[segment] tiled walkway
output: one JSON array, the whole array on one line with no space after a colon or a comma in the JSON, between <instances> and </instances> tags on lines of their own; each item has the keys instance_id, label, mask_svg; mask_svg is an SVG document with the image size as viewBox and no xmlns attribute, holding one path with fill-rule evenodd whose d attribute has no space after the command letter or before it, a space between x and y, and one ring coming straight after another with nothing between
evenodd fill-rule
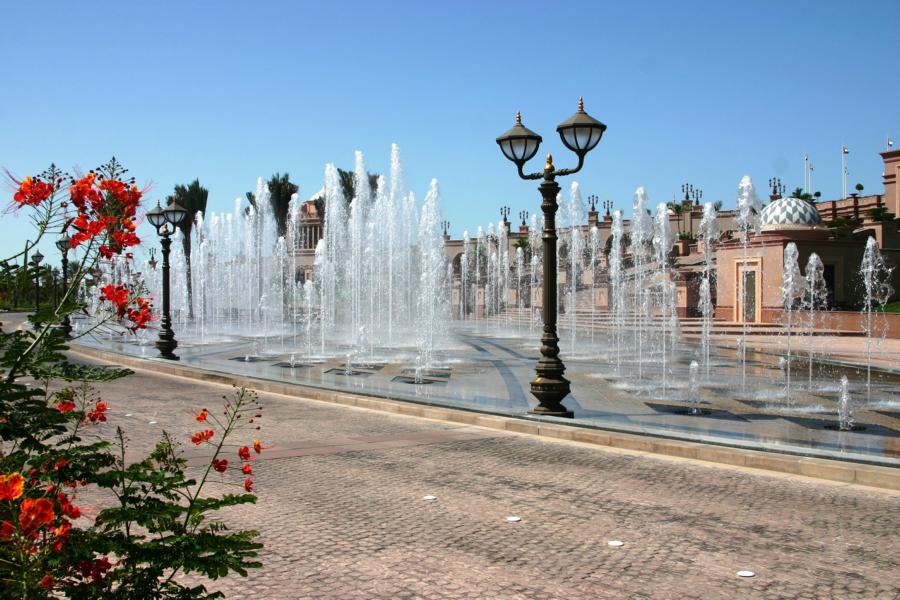
<instances>
[{"instance_id":1,"label":"tiled walkway","mask_svg":"<svg viewBox=\"0 0 900 600\"><path fill-rule=\"evenodd\" d=\"M222 514L230 526L260 529L264 567L246 578L232 577L209 585L233 598L299 599L304 598L617 598L726 599L763 598L900 598L900 497L895 493L588 447L264 394L260 436L271 447L255 465L259 503ZM106 433L123 424L136 454L149 450L163 428L185 441L196 425L191 415L202 406L213 408L228 388L144 372L103 386L104 396L112 407ZM237 474L212 484L215 491L240 489ZM745 580L735 574L745 568L757 576ZM618 549L606 544L615 538L626 543ZM521 522L507 523L507 516L520 516Z\"/></svg>"}]
</instances>

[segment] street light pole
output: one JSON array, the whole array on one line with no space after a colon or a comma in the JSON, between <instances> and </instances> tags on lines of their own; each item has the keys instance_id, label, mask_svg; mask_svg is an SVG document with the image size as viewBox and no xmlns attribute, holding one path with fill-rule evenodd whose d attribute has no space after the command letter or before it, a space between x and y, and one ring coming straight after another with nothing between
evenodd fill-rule
<instances>
[{"instance_id":1,"label":"street light pole","mask_svg":"<svg viewBox=\"0 0 900 600\"><path fill-rule=\"evenodd\" d=\"M531 392L540 403L528 412L539 415L572 418L574 414L563 405L562 400L570 393L570 383L564 376L565 366L559 356L559 338L557 332L557 239L555 218L558 207L556 200L560 187L555 178L576 173L583 167L585 155L597 145L606 129L606 125L592 118L584 111L583 100L579 99L578 110L572 117L558 126L557 130L564 145L578 155L578 165L573 169L555 169L552 157L549 153L542 172L525 174L523 168L526 162L535 156L542 140L541 136L522 125L521 115L517 113L515 126L496 139L504 155L516 164L520 178L527 180L543 179L538 189L542 198L541 208L544 216L544 228L542 234L544 264L542 286L543 304L542 308L544 327L541 339L541 356L536 367L536 378L530 383Z\"/></svg>"},{"instance_id":2,"label":"street light pole","mask_svg":"<svg viewBox=\"0 0 900 600\"><path fill-rule=\"evenodd\" d=\"M171 325L170 302L170 270L169 259L171 243L171 236L177 226L183 219L187 213L185 209L173 201L163 210L159 205L147 213L148 220L156 229L161 238L162 254L162 314L158 339L155 345L160 352L161 357L170 360L180 360L174 352L178 345Z\"/></svg>"},{"instance_id":3,"label":"street light pole","mask_svg":"<svg viewBox=\"0 0 900 600\"><path fill-rule=\"evenodd\" d=\"M62 259L62 271L63 297L66 298L68 293L68 252L70 248L70 238L65 234L56 241L57 248L61 251ZM71 336L72 331L72 327L68 312L64 307L65 315L60 324L60 329L67 338Z\"/></svg>"}]
</instances>

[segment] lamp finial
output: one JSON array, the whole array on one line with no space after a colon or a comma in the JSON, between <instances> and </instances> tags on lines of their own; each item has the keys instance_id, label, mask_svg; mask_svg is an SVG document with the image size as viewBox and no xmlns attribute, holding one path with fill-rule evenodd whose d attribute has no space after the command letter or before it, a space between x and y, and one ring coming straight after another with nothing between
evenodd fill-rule
<instances>
[{"instance_id":1,"label":"lamp finial","mask_svg":"<svg viewBox=\"0 0 900 600\"><path fill-rule=\"evenodd\" d=\"M583 97L579 95L578 106L578 111L580 112L584 112L584 106Z\"/></svg>"},{"instance_id":2,"label":"lamp finial","mask_svg":"<svg viewBox=\"0 0 900 600\"><path fill-rule=\"evenodd\" d=\"M516 124L517 126L521 126L522 124L521 115L520 111L517 111L516 116Z\"/></svg>"},{"instance_id":3,"label":"lamp finial","mask_svg":"<svg viewBox=\"0 0 900 600\"><path fill-rule=\"evenodd\" d=\"M552 171L554 168L552 154L548 152L546 163L544 169L547 170Z\"/></svg>"}]
</instances>

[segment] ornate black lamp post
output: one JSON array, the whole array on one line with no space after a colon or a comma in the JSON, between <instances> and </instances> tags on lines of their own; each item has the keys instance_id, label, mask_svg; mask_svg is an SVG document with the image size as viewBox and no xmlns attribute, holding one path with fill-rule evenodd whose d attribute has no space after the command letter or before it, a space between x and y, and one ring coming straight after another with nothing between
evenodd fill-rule
<instances>
[{"instance_id":1,"label":"ornate black lamp post","mask_svg":"<svg viewBox=\"0 0 900 600\"><path fill-rule=\"evenodd\" d=\"M558 126L557 130L564 145L578 156L578 165L573 169L555 169L550 153L542 172L525 174L523 170L525 163L536 155L543 137L523 126L520 113L516 113L516 126L495 139L505 157L515 163L520 177L526 180L544 179L539 187L542 198L541 207L544 215L543 244L544 267L543 274L543 305L542 309L544 325L540 358L536 367L537 376L531 383L531 392L539 400L539 405L529 412L533 414L572 418L573 414L561 402L570 392L570 382L563 377L565 367L559 356L557 325L557 265L555 216L558 208L556 200L560 187L554 179L578 172L583 167L585 155L597 145L607 126L589 116L584 110L583 100L579 97L578 112Z\"/></svg>"},{"instance_id":2,"label":"ornate black lamp post","mask_svg":"<svg viewBox=\"0 0 900 600\"><path fill-rule=\"evenodd\" d=\"M64 234L56 241L56 247L60 250L61 254L63 293L65 298L68 288L68 252L70 248L70 237ZM70 337L72 332L72 325L67 311L60 325L60 329L66 337Z\"/></svg>"},{"instance_id":3,"label":"ornate black lamp post","mask_svg":"<svg viewBox=\"0 0 900 600\"><path fill-rule=\"evenodd\" d=\"M147 213L148 220L156 229L161 238L162 252L162 304L162 317L160 327L159 338L155 344L162 358L173 360L180 360L173 352L178 346L171 324L170 306L169 257L171 242L170 236L174 233L176 227L187 215L188 211L173 201L164 209L159 205Z\"/></svg>"},{"instance_id":4,"label":"ornate black lamp post","mask_svg":"<svg viewBox=\"0 0 900 600\"><path fill-rule=\"evenodd\" d=\"M32 261L35 272L35 325L39 324L37 318L40 311L40 264L44 257L38 250L32 257Z\"/></svg>"}]
</instances>

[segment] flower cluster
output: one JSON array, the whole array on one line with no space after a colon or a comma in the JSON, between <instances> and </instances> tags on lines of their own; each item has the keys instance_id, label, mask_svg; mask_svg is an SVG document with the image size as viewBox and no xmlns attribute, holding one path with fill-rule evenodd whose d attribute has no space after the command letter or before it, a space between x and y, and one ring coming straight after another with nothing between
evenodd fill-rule
<instances>
[{"instance_id":1,"label":"flower cluster","mask_svg":"<svg viewBox=\"0 0 900 600\"><path fill-rule=\"evenodd\" d=\"M54 191L54 185L41 179L40 177L35 177L27 176L19 183L19 187L15 193L13 198L16 205L28 205L35 206L39 205L50 197Z\"/></svg>"},{"instance_id":2,"label":"flower cluster","mask_svg":"<svg viewBox=\"0 0 900 600\"><path fill-rule=\"evenodd\" d=\"M102 422L106 422L107 418L105 413L108 409L108 405L102 401L98 401L91 410L87 411L85 415L88 420L93 423Z\"/></svg>"},{"instance_id":3,"label":"flower cluster","mask_svg":"<svg viewBox=\"0 0 900 600\"><path fill-rule=\"evenodd\" d=\"M62 231L69 234L69 244L73 249L86 244L88 249L82 263L89 264L100 258L109 260L121 254L127 260L132 257L129 249L141 243L136 233L136 220L144 190L139 189L132 178L125 179L127 171L114 157L110 162L80 177L72 178L52 165L40 175L26 177L20 180L7 172L7 176L17 188L10 208L17 209L24 207L40 208L44 224L62 223ZM146 327L153 320L150 302L125 286L111 284L101 289L101 298L112 303L117 320L133 333ZM56 203L57 192L68 192L67 202ZM79 285L81 281L74 281L73 286Z\"/></svg>"},{"instance_id":4,"label":"flower cluster","mask_svg":"<svg viewBox=\"0 0 900 600\"><path fill-rule=\"evenodd\" d=\"M132 332L146 327L147 323L153 320L150 302L144 298L140 297L131 298L131 294L126 286L119 284L108 284L100 289L101 298L111 303L117 318L121 321L127 318L132 324L126 327Z\"/></svg>"},{"instance_id":5,"label":"flower cluster","mask_svg":"<svg viewBox=\"0 0 900 600\"><path fill-rule=\"evenodd\" d=\"M60 552L67 542L72 526L70 519L74 520L81 517L81 510L73 503L74 493L68 494L55 485L43 486L39 483L39 469L32 469L26 494L26 478L18 472L0 476L0 502L9 503L3 506L3 514L9 517L0 521L0 540L9 548L32 555L42 552ZM39 585L44 589L52 589L56 580L48 574L41 579ZM78 484L72 483L73 488Z\"/></svg>"},{"instance_id":6,"label":"flower cluster","mask_svg":"<svg viewBox=\"0 0 900 600\"><path fill-rule=\"evenodd\" d=\"M70 189L70 199L78 214L71 225L77 231L71 238L70 244L73 248L104 233L106 238L99 248L100 255L108 259L129 247L137 245L141 242L134 232L136 227L134 222L141 199L142 193L133 182L125 182L117 178L100 175L91 170L87 175L72 182Z\"/></svg>"}]
</instances>

